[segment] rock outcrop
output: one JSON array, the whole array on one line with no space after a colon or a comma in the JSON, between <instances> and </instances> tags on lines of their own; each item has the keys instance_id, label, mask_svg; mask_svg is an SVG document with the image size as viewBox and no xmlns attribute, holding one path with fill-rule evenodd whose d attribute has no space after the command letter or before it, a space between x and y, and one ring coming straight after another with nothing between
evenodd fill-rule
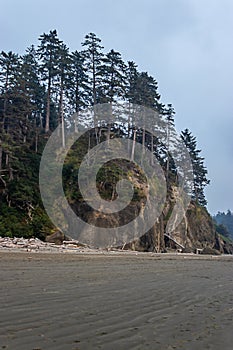
<instances>
[{"instance_id":1,"label":"rock outcrop","mask_svg":"<svg viewBox=\"0 0 233 350\"><path fill-rule=\"evenodd\" d=\"M212 219L206 208L202 207L195 202L191 201L181 223L168 235L165 234L168 220L174 206L176 199L174 195L174 189L172 189L166 204L165 209L158 222L153 229L141 238L138 242L131 244L132 248L148 250L163 251L172 251L176 250L188 253L190 252L197 253L210 251L211 249L223 254L233 254L233 243L226 240L216 232L214 224Z\"/></svg>"},{"instance_id":2,"label":"rock outcrop","mask_svg":"<svg viewBox=\"0 0 233 350\"><path fill-rule=\"evenodd\" d=\"M187 209L183 214L183 219L178 226L174 225L174 229L166 235L166 229L168 222L171 217L175 204L179 201L181 202L176 186L172 186L168 191L167 198L162 215L156 221L152 228L138 239L128 240L126 243L118 244L117 247L123 247L127 249L142 251L167 252L172 251L177 251L198 253L210 249L217 251L224 254L233 254L233 245L225 240L217 234L211 217L206 208L199 205L195 202L191 201ZM141 197L134 201L120 213L108 214L93 210L84 203L76 203L73 208L77 215L81 216L88 225L83 224L83 228L78 228L82 231L78 236L78 240L86 242L91 246L95 246L96 243L95 238L96 236L99 244L101 239L101 227L114 228L123 225L138 216L140 211L140 207L144 205L147 189L138 178L138 176L134 178L131 170L131 176L137 187L140 189ZM109 240L108 246L116 247L116 242ZM99 233L97 232L96 227L99 227ZM127 238L131 236L126 232Z\"/></svg>"}]
</instances>

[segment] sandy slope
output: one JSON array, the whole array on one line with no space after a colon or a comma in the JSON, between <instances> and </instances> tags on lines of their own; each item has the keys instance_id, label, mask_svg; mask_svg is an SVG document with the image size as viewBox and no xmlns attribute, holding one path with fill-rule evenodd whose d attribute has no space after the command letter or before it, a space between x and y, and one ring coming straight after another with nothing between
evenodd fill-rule
<instances>
[{"instance_id":1,"label":"sandy slope","mask_svg":"<svg viewBox=\"0 0 233 350\"><path fill-rule=\"evenodd\" d=\"M144 254L120 254L88 255L36 253L12 253L0 252L0 349L21 350L53 350L136 349L166 349L213 349L231 350L233 346L233 257L197 257Z\"/></svg>"}]
</instances>

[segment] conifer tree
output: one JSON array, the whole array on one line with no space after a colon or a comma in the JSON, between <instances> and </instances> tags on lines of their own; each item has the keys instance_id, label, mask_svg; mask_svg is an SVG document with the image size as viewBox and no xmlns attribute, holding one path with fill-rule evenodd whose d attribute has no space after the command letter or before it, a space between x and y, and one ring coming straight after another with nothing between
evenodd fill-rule
<instances>
[{"instance_id":1,"label":"conifer tree","mask_svg":"<svg viewBox=\"0 0 233 350\"><path fill-rule=\"evenodd\" d=\"M160 102L159 104L160 96L158 90L158 86L157 81L146 72L136 73L135 71L135 81L133 81L133 89L131 90L131 94L130 99L135 103L152 109L158 112L158 108L160 108ZM146 135L146 131L144 125L142 130L133 130L133 144L137 138L142 140L142 145L145 146L146 139L151 140L146 143L151 149L153 155L154 151L154 146L155 144L153 135ZM159 125L151 125L152 128L157 128ZM153 156L150 161L153 163ZM133 151L131 157L133 160ZM146 118L143 115L142 118Z\"/></svg>"},{"instance_id":2,"label":"conifer tree","mask_svg":"<svg viewBox=\"0 0 233 350\"><path fill-rule=\"evenodd\" d=\"M216 223L220 226L221 225L226 228L232 240L233 238L233 213L228 209L226 213L224 212L218 212L213 218ZM219 233L221 233L220 231Z\"/></svg>"},{"instance_id":3,"label":"conifer tree","mask_svg":"<svg viewBox=\"0 0 233 350\"><path fill-rule=\"evenodd\" d=\"M137 104L142 105L149 108L156 109L156 111L159 104L159 102L160 96L158 92L158 86L157 82L153 77L149 76L147 72L140 72L137 78L136 84L135 95L134 97Z\"/></svg>"},{"instance_id":4,"label":"conifer tree","mask_svg":"<svg viewBox=\"0 0 233 350\"><path fill-rule=\"evenodd\" d=\"M64 149L65 145L65 115L64 117L65 111L65 105L64 101L65 97L65 90L66 92L69 84L69 77L71 61L68 47L63 43L60 43L60 46L58 50L58 54L57 75L58 93L59 97L58 114L58 125L60 125L62 146Z\"/></svg>"},{"instance_id":5,"label":"conifer tree","mask_svg":"<svg viewBox=\"0 0 233 350\"><path fill-rule=\"evenodd\" d=\"M204 158L200 156L201 150L197 149L197 143L196 139L188 129L185 129L185 130L181 132L181 138L183 141L190 155L193 168L193 174L194 180L192 198L198 203L203 206L206 206L207 203L204 192L205 187L210 183L210 181L207 177L207 170L204 164Z\"/></svg>"},{"instance_id":6,"label":"conifer tree","mask_svg":"<svg viewBox=\"0 0 233 350\"><path fill-rule=\"evenodd\" d=\"M126 66L121 57L120 53L115 51L112 49L102 60L102 64L100 68L100 72L102 79L101 89L104 97L103 102L108 102L112 103L116 101L120 98L124 98L126 91Z\"/></svg>"},{"instance_id":7,"label":"conifer tree","mask_svg":"<svg viewBox=\"0 0 233 350\"><path fill-rule=\"evenodd\" d=\"M127 63L126 74L126 98L128 102L129 106L128 116L127 125L127 136L129 141L131 137L131 133L132 133L132 137L134 141L134 146L135 148L136 136L136 129L131 127L132 121L132 115L131 111L134 105L137 103L136 98L136 93L138 76L139 74L136 63L132 61L128 61ZM135 157L134 156L133 151L132 149L131 158ZM130 142L128 142L128 150L129 152Z\"/></svg>"},{"instance_id":8,"label":"conifer tree","mask_svg":"<svg viewBox=\"0 0 233 350\"><path fill-rule=\"evenodd\" d=\"M11 51L7 53L2 50L0 57L0 89L1 87L0 105L1 109L0 110L0 171L2 171L3 165L3 157L5 162L5 166L9 169L9 178L11 179L13 175L12 170L10 163L11 148L12 138L9 134L11 130L12 123L16 122L15 118L13 117L12 112L17 108L14 104L15 100L15 88L17 85L18 76L21 62L19 56ZM1 175L1 180L4 184L5 182Z\"/></svg>"},{"instance_id":9,"label":"conifer tree","mask_svg":"<svg viewBox=\"0 0 233 350\"><path fill-rule=\"evenodd\" d=\"M37 53L35 48L33 45L27 49L25 54L22 57L22 64L20 72L20 78L22 86L24 93L27 97L30 103L24 123L22 126L22 133L25 128L26 134L24 131L24 142L26 142L26 135L29 139L29 133L30 135L30 140L34 145L34 149L36 153L38 150L38 145L39 135L42 130L43 126L43 116L45 112L45 108L44 104L46 96L45 93L45 87L41 83L39 73L39 65L37 59Z\"/></svg>"},{"instance_id":10,"label":"conifer tree","mask_svg":"<svg viewBox=\"0 0 233 350\"><path fill-rule=\"evenodd\" d=\"M0 57L0 73L1 95L2 104L1 119L1 126L2 130L8 130L7 119L9 103L9 98L12 91L16 83L18 70L20 65L20 60L19 56L11 51L7 53L3 51L2 50Z\"/></svg>"},{"instance_id":11,"label":"conifer tree","mask_svg":"<svg viewBox=\"0 0 233 350\"><path fill-rule=\"evenodd\" d=\"M61 42L58 38L56 29L48 33L50 34L43 34L39 37L40 43L38 48L38 52L40 60L40 69L42 81L47 81L47 94L46 109L45 132L48 133L50 129L50 112L53 83L55 78L57 75L59 51L60 46Z\"/></svg>"},{"instance_id":12,"label":"conifer tree","mask_svg":"<svg viewBox=\"0 0 233 350\"><path fill-rule=\"evenodd\" d=\"M122 101L125 97L126 89L126 75L125 77L126 70L126 66L121 57L121 53L111 50L102 60L102 64L100 68L100 74L102 79L101 88L98 90L101 91L98 102L103 103L110 103L111 114L112 112L112 103L117 102L120 98ZM107 140L109 141L110 137L111 126L108 122ZM119 117L119 121L121 121Z\"/></svg>"},{"instance_id":13,"label":"conifer tree","mask_svg":"<svg viewBox=\"0 0 233 350\"><path fill-rule=\"evenodd\" d=\"M98 99L97 92L101 84L101 73L100 73L102 62L103 54L102 52L103 46L101 46L101 39L99 39L94 33L90 33L84 37L86 38L82 44L84 48L83 55L84 53L85 57L87 70L90 76L91 91L92 95L91 104L94 105L98 102Z\"/></svg>"},{"instance_id":14,"label":"conifer tree","mask_svg":"<svg viewBox=\"0 0 233 350\"><path fill-rule=\"evenodd\" d=\"M84 53L77 51L72 52L70 58L71 61L70 66L70 70L68 86L68 95L70 106L70 112L75 114L74 126L76 132L78 131L79 117L79 113L83 108L87 107L90 102L90 92L89 79L87 73L87 69L85 66L85 57Z\"/></svg>"},{"instance_id":15,"label":"conifer tree","mask_svg":"<svg viewBox=\"0 0 233 350\"><path fill-rule=\"evenodd\" d=\"M97 37L95 33L90 33L84 37L86 38L82 44L84 48L83 53L85 56L85 62L87 70L87 74L89 75L90 87L90 93L91 91L90 97L91 105L94 106L98 103L98 92L100 92L101 85L102 79L100 71L101 69L103 54L102 52L103 46L101 46L101 39ZM100 143L99 142L99 133L96 112L94 108L93 124L94 124L96 144Z\"/></svg>"},{"instance_id":16,"label":"conifer tree","mask_svg":"<svg viewBox=\"0 0 233 350\"><path fill-rule=\"evenodd\" d=\"M164 113L166 124L166 175L167 181L169 178L169 174L173 172L175 172L175 167L174 162L171 156L170 155L170 148L175 145L176 141L175 123L174 120L175 111L172 105L173 104L168 104L164 110L163 115Z\"/></svg>"},{"instance_id":17,"label":"conifer tree","mask_svg":"<svg viewBox=\"0 0 233 350\"><path fill-rule=\"evenodd\" d=\"M24 83L25 90L30 98L31 103L33 108L30 118L33 123L34 127L41 126L41 121L44 108L45 88L41 85L39 73L39 65L37 59L37 53L35 48L33 45L27 49L25 55L22 56L22 63L20 75L22 80Z\"/></svg>"},{"instance_id":18,"label":"conifer tree","mask_svg":"<svg viewBox=\"0 0 233 350\"><path fill-rule=\"evenodd\" d=\"M132 61L128 61L127 63L126 76L127 82L126 93L126 97L130 104L136 104L136 97L137 83L139 74L136 63Z\"/></svg>"}]
</instances>

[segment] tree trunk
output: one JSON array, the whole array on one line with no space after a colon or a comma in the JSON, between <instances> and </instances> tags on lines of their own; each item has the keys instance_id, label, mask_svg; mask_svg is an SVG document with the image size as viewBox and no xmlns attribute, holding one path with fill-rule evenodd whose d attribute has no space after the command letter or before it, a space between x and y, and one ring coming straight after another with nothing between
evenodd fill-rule
<instances>
[{"instance_id":1,"label":"tree trunk","mask_svg":"<svg viewBox=\"0 0 233 350\"><path fill-rule=\"evenodd\" d=\"M107 134L107 145L109 146L110 139L111 129L111 124L109 121L108 125ZM110 119L112 120L112 100L110 103L110 117L111 115Z\"/></svg>"},{"instance_id":2,"label":"tree trunk","mask_svg":"<svg viewBox=\"0 0 233 350\"><path fill-rule=\"evenodd\" d=\"M2 169L2 159L3 151L1 143L1 139L0 142L0 172Z\"/></svg>"},{"instance_id":3,"label":"tree trunk","mask_svg":"<svg viewBox=\"0 0 233 350\"><path fill-rule=\"evenodd\" d=\"M65 148L65 128L64 115L63 110L63 106L62 104L62 108L61 121L61 126L62 136L61 134L62 138L62 147Z\"/></svg>"},{"instance_id":4,"label":"tree trunk","mask_svg":"<svg viewBox=\"0 0 233 350\"><path fill-rule=\"evenodd\" d=\"M128 131L127 129L128 139L128 153L130 153L130 124L131 126L130 113L131 109L130 107L130 103L129 101L128 116L127 125Z\"/></svg>"},{"instance_id":5,"label":"tree trunk","mask_svg":"<svg viewBox=\"0 0 233 350\"><path fill-rule=\"evenodd\" d=\"M170 133L169 122L166 123L168 123L167 126L167 158L166 173L166 178L168 182L169 170L169 164L170 158L169 154L170 142Z\"/></svg>"},{"instance_id":6,"label":"tree trunk","mask_svg":"<svg viewBox=\"0 0 233 350\"><path fill-rule=\"evenodd\" d=\"M61 81L60 93L59 106L59 119L61 130L61 135L62 147L65 148L65 131L64 118L64 114L63 97L63 81Z\"/></svg>"},{"instance_id":7,"label":"tree trunk","mask_svg":"<svg viewBox=\"0 0 233 350\"><path fill-rule=\"evenodd\" d=\"M92 73L93 85L92 89L93 97L93 103L95 106L96 102L96 80L95 65L95 57L93 52L92 57Z\"/></svg>"},{"instance_id":8,"label":"tree trunk","mask_svg":"<svg viewBox=\"0 0 233 350\"><path fill-rule=\"evenodd\" d=\"M78 127L79 117L78 110L75 114L74 119L74 132L77 133L78 133Z\"/></svg>"},{"instance_id":9,"label":"tree trunk","mask_svg":"<svg viewBox=\"0 0 233 350\"><path fill-rule=\"evenodd\" d=\"M8 166L9 160L9 154L7 153L6 152L5 165Z\"/></svg>"},{"instance_id":10,"label":"tree trunk","mask_svg":"<svg viewBox=\"0 0 233 350\"><path fill-rule=\"evenodd\" d=\"M93 100L93 105L95 106L97 102L96 84L96 76L95 61L95 57L93 52L92 59L92 74L93 84L92 88ZM98 146L99 142L98 131L98 127L96 119L96 112L94 108L94 124L96 140L96 143Z\"/></svg>"},{"instance_id":11,"label":"tree trunk","mask_svg":"<svg viewBox=\"0 0 233 350\"><path fill-rule=\"evenodd\" d=\"M151 135L151 166L155 165L154 164L153 152L154 150L154 137L152 133Z\"/></svg>"},{"instance_id":12,"label":"tree trunk","mask_svg":"<svg viewBox=\"0 0 233 350\"><path fill-rule=\"evenodd\" d=\"M136 128L134 128L133 135L133 142L131 156L131 161L134 161L135 145L136 143Z\"/></svg>"},{"instance_id":13,"label":"tree trunk","mask_svg":"<svg viewBox=\"0 0 233 350\"><path fill-rule=\"evenodd\" d=\"M14 178L13 174L13 170L10 166L9 169L9 181L12 181Z\"/></svg>"},{"instance_id":14,"label":"tree trunk","mask_svg":"<svg viewBox=\"0 0 233 350\"><path fill-rule=\"evenodd\" d=\"M5 130L6 127L5 126L6 121L7 105L7 95L9 80L9 68L8 66L6 73L5 90L4 96L3 111L3 125L2 129Z\"/></svg>"},{"instance_id":15,"label":"tree trunk","mask_svg":"<svg viewBox=\"0 0 233 350\"><path fill-rule=\"evenodd\" d=\"M141 160L141 164L142 164L145 153L145 117L143 114L143 124L142 139L142 147L143 145L142 149Z\"/></svg>"},{"instance_id":16,"label":"tree trunk","mask_svg":"<svg viewBox=\"0 0 233 350\"><path fill-rule=\"evenodd\" d=\"M75 133L78 133L78 129L79 115L80 106L78 105L80 104L79 99L79 86L78 82L76 82L75 97L75 112L76 110L74 121L74 129Z\"/></svg>"},{"instance_id":17,"label":"tree trunk","mask_svg":"<svg viewBox=\"0 0 233 350\"><path fill-rule=\"evenodd\" d=\"M49 77L48 84L47 101L46 115L46 119L45 132L48 133L50 129L50 125L49 127L50 121L50 107L51 91L51 77Z\"/></svg>"},{"instance_id":18,"label":"tree trunk","mask_svg":"<svg viewBox=\"0 0 233 350\"><path fill-rule=\"evenodd\" d=\"M43 118L40 112L39 119L40 117L39 123L41 131L43 128Z\"/></svg>"},{"instance_id":19,"label":"tree trunk","mask_svg":"<svg viewBox=\"0 0 233 350\"><path fill-rule=\"evenodd\" d=\"M36 128L35 141L35 153L38 153L38 131Z\"/></svg>"}]
</instances>

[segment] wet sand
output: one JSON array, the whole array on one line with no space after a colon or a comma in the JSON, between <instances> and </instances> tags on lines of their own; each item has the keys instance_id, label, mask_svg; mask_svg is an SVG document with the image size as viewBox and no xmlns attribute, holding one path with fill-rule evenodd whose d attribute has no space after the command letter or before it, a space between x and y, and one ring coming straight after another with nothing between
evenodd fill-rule
<instances>
[{"instance_id":1,"label":"wet sand","mask_svg":"<svg viewBox=\"0 0 233 350\"><path fill-rule=\"evenodd\" d=\"M111 253L107 254L63 254L12 252L0 252L0 349L19 350L90 350L103 349L110 350L133 349L137 350L196 349L231 350L233 346L233 256L209 257L144 254Z\"/></svg>"}]
</instances>

